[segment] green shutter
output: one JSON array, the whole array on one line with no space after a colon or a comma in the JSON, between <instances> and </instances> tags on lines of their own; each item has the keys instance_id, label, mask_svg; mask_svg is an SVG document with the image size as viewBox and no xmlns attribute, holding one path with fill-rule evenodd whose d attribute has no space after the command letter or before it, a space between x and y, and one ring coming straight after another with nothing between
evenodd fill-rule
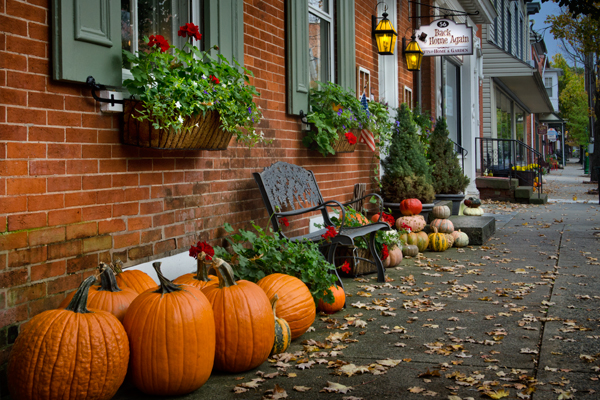
<instances>
[{"instance_id":1,"label":"green shutter","mask_svg":"<svg viewBox=\"0 0 600 400\"><path fill-rule=\"evenodd\" d=\"M337 0L337 60L338 64L337 69L337 83L342 87L356 91L356 69L355 30L355 4L354 0Z\"/></svg>"},{"instance_id":2,"label":"green shutter","mask_svg":"<svg viewBox=\"0 0 600 400\"><path fill-rule=\"evenodd\" d=\"M243 7L243 0L205 0L204 5L204 36L206 51L210 51L211 55L221 54L232 63L232 59L237 60L239 64L244 65L244 45L243 38L244 34ZM218 51L208 49L215 45L219 47Z\"/></svg>"},{"instance_id":3,"label":"green shutter","mask_svg":"<svg viewBox=\"0 0 600 400\"><path fill-rule=\"evenodd\" d=\"M308 14L308 0L286 0L286 51L287 85L287 110L289 114L297 115L302 111L308 114L309 71Z\"/></svg>"},{"instance_id":4,"label":"green shutter","mask_svg":"<svg viewBox=\"0 0 600 400\"><path fill-rule=\"evenodd\" d=\"M53 72L53 79L77 82L85 82L88 75L94 76L97 83L107 85L120 86L122 77L121 66L122 61L121 42L121 13L119 0L53 0L52 5Z\"/></svg>"}]
</instances>

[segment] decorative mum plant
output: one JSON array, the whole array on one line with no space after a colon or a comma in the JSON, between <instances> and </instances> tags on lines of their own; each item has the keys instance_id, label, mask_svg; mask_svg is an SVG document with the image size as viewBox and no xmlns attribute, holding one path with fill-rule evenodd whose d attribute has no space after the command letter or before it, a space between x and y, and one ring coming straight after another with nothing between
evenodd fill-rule
<instances>
[{"instance_id":1,"label":"decorative mum plant","mask_svg":"<svg viewBox=\"0 0 600 400\"><path fill-rule=\"evenodd\" d=\"M202 38L197 26L190 22L180 27L178 36L190 38L181 49L171 46L162 35L154 35L145 38L149 49L136 54L123 50L124 55L132 65L131 72L133 79L126 79L123 84L132 95L144 103L145 108L138 119L152 121L155 129L172 129L181 132L186 117L215 110L219 113L223 130L234 133L239 141L251 147L259 142L264 141L264 135L256 132L255 126L260 120L262 114L254 102L254 97L259 95L255 87L248 84L252 72L233 60L233 65L220 54L216 60L204 51L200 51L193 42Z\"/></svg>"},{"instance_id":2,"label":"decorative mum plant","mask_svg":"<svg viewBox=\"0 0 600 400\"><path fill-rule=\"evenodd\" d=\"M351 130L366 127L368 123L368 115L354 92L331 82L317 82L318 86L310 91L309 99L310 105L310 111L306 117L308 122L313 125L313 129L307 133L303 140L305 146L315 149L325 156L336 153L333 147L342 132L349 144L356 144L357 136Z\"/></svg>"},{"instance_id":3,"label":"decorative mum plant","mask_svg":"<svg viewBox=\"0 0 600 400\"><path fill-rule=\"evenodd\" d=\"M306 240L302 241L291 241L270 230L270 235L259 226L253 224L254 232L240 229L239 233L231 235L227 240L231 246L229 251L222 247L214 247L215 256L223 259L233 266L236 277L254 282L258 281L268 275L275 273L281 273L293 276L299 279L307 285L316 303L322 298L331 304L334 300L330 287L338 280L334 273L335 267L326 261L317 244ZM230 234L235 231L230 224L226 223L223 228Z\"/></svg>"}]
</instances>

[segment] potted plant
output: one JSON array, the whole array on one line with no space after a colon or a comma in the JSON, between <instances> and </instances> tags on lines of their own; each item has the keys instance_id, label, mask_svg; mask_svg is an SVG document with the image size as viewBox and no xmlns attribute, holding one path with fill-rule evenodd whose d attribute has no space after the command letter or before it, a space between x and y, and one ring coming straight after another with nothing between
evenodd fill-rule
<instances>
[{"instance_id":1,"label":"potted plant","mask_svg":"<svg viewBox=\"0 0 600 400\"><path fill-rule=\"evenodd\" d=\"M310 90L309 101L310 111L306 117L307 122L312 126L303 139L303 144L307 147L318 151L324 156L347 152L353 152L357 144L361 129L367 126L368 120L366 111L357 98L354 92L331 82L317 82L317 87Z\"/></svg>"},{"instance_id":2,"label":"potted plant","mask_svg":"<svg viewBox=\"0 0 600 400\"><path fill-rule=\"evenodd\" d=\"M125 80L123 84L134 100L125 100L123 143L153 148L225 150L234 134L238 141L251 147L264 139L263 134L255 131L255 124L260 121L261 113L254 101L254 97L259 95L255 87L248 84L251 73L234 60L234 66L220 54L217 60L198 48L192 42L202 38L197 25L189 23L180 27L178 35L190 38L181 49L171 46L162 35L153 35L146 39L148 48L134 54L123 49L124 55L131 64L132 79Z\"/></svg>"},{"instance_id":3,"label":"potted plant","mask_svg":"<svg viewBox=\"0 0 600 400\"><path fill-rule=\"evenodd\" d=\"M412 118L411 113L406 104L402 104L397 113L393 135L390 143L387 157L382 161L383 175L381 182L381 189L384 200L384 206L391 209L399 216L399 205L402 200L412 198L419 199L423 204L423 212L428 213L433 207L433 202L435 194L431 181L431 170L424 153L423 146L417 135L417 128Z\"/></svg>"},{"instance_id":4,"label":"potted plant","mask_svg":"<svg viewBox=\"0 0 600 400\"><path fill-rule=\"evenodd\" d=\"M454 150L454 144L449 138L449 133L445 117L440 117L437 120L432 134L430 138L430 146L428 156L432 169L432 183L438 200L452 200L452 215L458 215L460 208L460 203L465 197L464 192L470 181L464 174L458 159Z\"/></svg>"}]
</instances>

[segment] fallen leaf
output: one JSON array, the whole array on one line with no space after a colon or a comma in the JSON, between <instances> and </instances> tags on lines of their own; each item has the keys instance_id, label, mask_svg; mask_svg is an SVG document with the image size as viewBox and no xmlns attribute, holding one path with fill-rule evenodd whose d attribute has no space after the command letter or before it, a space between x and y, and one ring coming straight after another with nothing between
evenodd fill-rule
<instances>
[{"instance_id":1,"label":"fallen leaf","mask_svg":"<svg viewBox=\"0 0 600 400\"><path fill-rule=\"evenodd\" d=\"M301 386L294 386L293 389L299 392L304 392L308 391L312 389L311 387Z\"/></svg>"},{"instance_id":2,"label":"fallen leaf","mask_svg":"<svg viewBox=\"0 0 600 400\"><path fill-rule=\"evenodd\" d=\"M506 397L508 397L510 393L509 391L502 389L501 390L495 391L487 391L482 394L485 395L493 399L500 399Z\"/></svg>"},{"instance_id":3,"label":"fallen leaf","mask_svg":"<svg viewBox=\"0 0 600 400\"><path fill-rule=\"evenodd\" d=\"M341 393L345 394L353 389L353 387L343 385L333 382L328 381L328 386L322 389L320 392Z\"/></svg>"},{"instance_id":4,"label":"fallen leaf","mask_svg":"<svg viewBox=\"0 0 600 400\"><path fill-rule=\"evenodd\" d=\"M277 384L276 383L274 388L266 391L264 397L263 395L263 399L271 400L272 398L273 400L287 398L287 392L281 387Z\"/></svg>"},{"instance_id":5,"label":"fallen leaf","mask_svg":"<svg viewBox=\"0 0 600 400\"><path fill-rule=\"evenodd\" d=\"M418 387L410 387L412 388L408 388L407 390L412 393L420 393L425 391L426 389Z\"/></svg>"}]
</instances>

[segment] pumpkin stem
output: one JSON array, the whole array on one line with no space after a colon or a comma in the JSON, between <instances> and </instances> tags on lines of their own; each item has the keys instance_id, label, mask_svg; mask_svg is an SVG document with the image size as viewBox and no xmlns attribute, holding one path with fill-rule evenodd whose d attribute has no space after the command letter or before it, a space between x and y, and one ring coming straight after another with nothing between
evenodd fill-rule
<instances>
[{"instance_id":1,"label":"pumpkin stem","mask_svg":"<svg viewBox=\"0 0 600 400\"><path fill-rule=\"evenodd\" d=\"M119 274L123 272L122 270L123 262L119 259L117 259L114 264L109 264L113 267L111 268L113 269L115 274Z\"/></svg>"},{"instance_id":2,"label":"pumpkin stem","mask_svg":"<svg viewBox=\"0 0 600 400\"><path fill-rule=\"evenodd\" d=\"M88 293L90 288L96 281L96 276L92 275L85 279L79 287L71 300L68 305L65 309L71 311L78 313L92 313L87 308Z\"/></svg>"},{"instance_id":3,"label":"pumpkin stem","mask_svg":"<svg viewBox=\"0 0 600 400\"><path fill-rule=\"evenodd\" d=\"M208 277L207 267L205 262L206 258L206 254L205 252L201 252L198 256L197 261L197 273L195 277L195 279L196 279L200 281L209 282L210 280Z\"/></svg>"},{"instance_id":4,"label":"pumpkin stem","mask_svg":"<svg viewBox=\"0 0 600 400\"><path fill-rule=\"evenodd\" d=\"M100 287L97 291L119 292L122 291L119 287L116 280L115 275L111 268L105 264L101 262L101 275L100 273L101 283Z\"/></svg>"},{"instance_id":5,"label":"pumpkin stem","mask_svg":"<svg viewBox=\"0 0 600 400\"><path fill-rule=\"evenodd\" d=\"M157 293L166 294L176 292L182 290L181 285L176 284L166 278L162 273L160 268L161 266L161 262L154 262L152 265L156 272L160 283L159 288L154 292Z\"/></svg>"},{"instance_id":6,"label":"pumpkin stem","mask_svg":"<svg viewBox=\"0 0 600 400\"><path fill-rule=\"evenodd\" d=\"M218 277L219 283L219 288L221 289L225 287L230 287L236 285L235 279L232 267L228 263L223 260L219 258L214 257L213 260L212 266L216 271Z\"/></svg>"},{"instance_id":7,"label":"pumpkin stem","mask_svg":"<svg viewBox=\"0 0 600 400\"><path fill-rule=\"evenodd\" d=\"M278 294L275 294L270 300L272 307L273 312L275 319L277 319L276 312L276 306L278 299L279 299Z\"/></svg>"}]
</instances>

